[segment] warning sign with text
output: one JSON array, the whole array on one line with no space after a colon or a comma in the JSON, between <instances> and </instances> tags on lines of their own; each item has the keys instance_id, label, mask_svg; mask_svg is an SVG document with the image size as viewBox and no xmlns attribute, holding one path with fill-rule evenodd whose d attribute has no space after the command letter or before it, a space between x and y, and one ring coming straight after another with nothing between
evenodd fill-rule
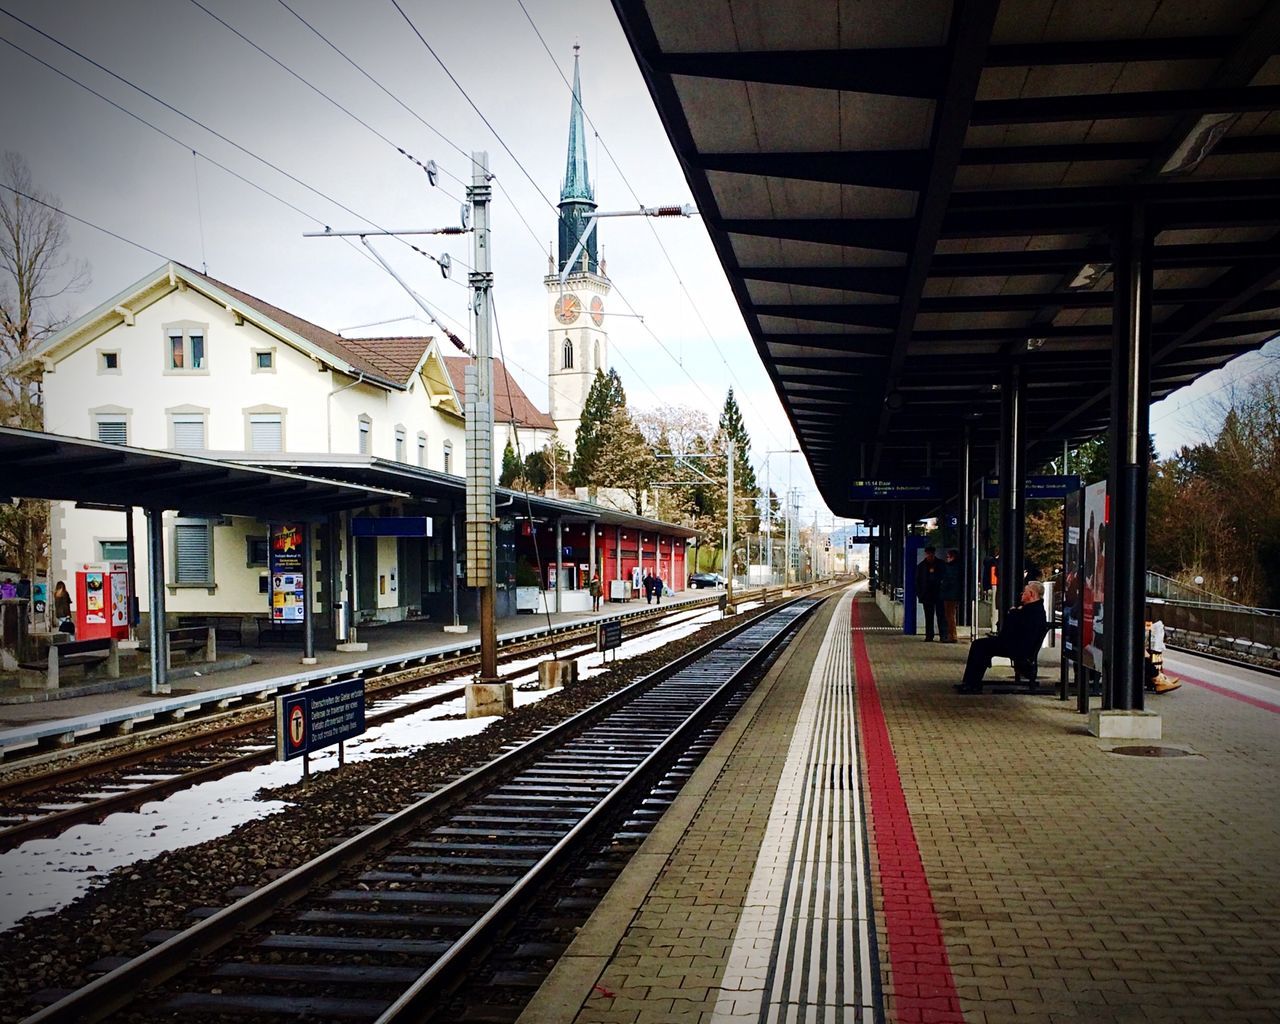
<instances>
[{"instance_id":1,"label":"warning sign with text","mask_svg":"<svg viewBox=\"0 0 1280 1024\"><path fill-rule=\"evenodd\" d=\"M288 760L362 734L365 730L365 693L363 680L350 680L276 697L277 760Z\"/></svg>"}]
</instances>

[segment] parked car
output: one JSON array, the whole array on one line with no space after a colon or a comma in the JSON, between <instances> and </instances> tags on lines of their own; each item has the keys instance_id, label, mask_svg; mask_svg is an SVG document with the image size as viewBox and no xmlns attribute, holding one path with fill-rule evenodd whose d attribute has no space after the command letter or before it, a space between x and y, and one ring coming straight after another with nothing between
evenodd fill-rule
<instances>
[{"instance_id":1,"label":"parked car","mask_svg":"<svg viewBox=\"0 0 1280 1024\"><path fill-rule=\"evenodd\" d=\"M689 579L689 588L694 589L715 588L722 587L726 584L723 576L717 573L703 572L692 574Z\"/></svg>"}]
</instances>

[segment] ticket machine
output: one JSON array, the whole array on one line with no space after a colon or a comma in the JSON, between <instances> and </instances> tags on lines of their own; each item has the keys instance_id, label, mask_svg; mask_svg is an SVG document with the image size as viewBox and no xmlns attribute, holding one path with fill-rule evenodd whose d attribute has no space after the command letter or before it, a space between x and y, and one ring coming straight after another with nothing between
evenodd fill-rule
<instances>
[{"instance_id":1,"label":"ticket machine","mask_svg":"<svg viewBox=\"0 0 1280 1024\"><path fill-rule=\"evenodd\" d=\"M81 563L75 571L75 589L74 610L77 640L105 638L127 639L129 634L128 562Z\"/></svg>"}]
</instances>

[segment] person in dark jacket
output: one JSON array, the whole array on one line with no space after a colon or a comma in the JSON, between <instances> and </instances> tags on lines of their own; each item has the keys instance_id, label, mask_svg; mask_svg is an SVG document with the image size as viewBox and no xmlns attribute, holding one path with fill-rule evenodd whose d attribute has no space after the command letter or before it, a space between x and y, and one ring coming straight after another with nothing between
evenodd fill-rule
<instances>
[{"instance_id":1,"label":"person in dark jacket","mask_svg":"<svg viewBox=\"0 0 1280 1024\"><path fill-rule=\"evenodd\" d=\"M948 550L945 557L943 577L940 586L940 594L945 610L945 627L941 630L943 643L957 643L957 625L959 604L962 598L963 584L958 551L954 548Z\"/></svg>"},{"instance_id":2,"label":"person in dark jacket","mask_svg":"<svg viewBox=\"0 0 1280 1024\"><path fill-rule=\"evenodd\" d=\"M1047 618L1043 603L1044 585L1038 581L1030 581L1023 589L1019 606L1004 614L1000 634L975 640L969 651L963 681L955 687L958 692L971 694L982 692L982 679L995 656L1009 657L1016 663L1022 663L1035 656L1043 640L1047 626Z\"/></svg>"},{"instance_id":3,"label":"person in dark jacket","mask_svg":"<svg viewBox=\"0 0 1280 1024\"><path fill-rule=\"evenodd\" d=\"M916 567L915 583L917 600L923 605L925 622L925 641L934 640L936 618L939 636L945 638L945 614L941 594L941 587L944 571L944 563L936 557L936 549L931 545L924 548L924 558Z\"/></svg>"},{"instance_id":4,"label":"person in dark jacket","mask_svg":"<svg viewBox=\"0 0 1280 1024\"><path fill-rule=\"evenodd\" d=\"M651 573L646 573L642 579L643 589L646 600L646 604L651 604L654 591L654 578Z\"/></svg>"}]
</instances>

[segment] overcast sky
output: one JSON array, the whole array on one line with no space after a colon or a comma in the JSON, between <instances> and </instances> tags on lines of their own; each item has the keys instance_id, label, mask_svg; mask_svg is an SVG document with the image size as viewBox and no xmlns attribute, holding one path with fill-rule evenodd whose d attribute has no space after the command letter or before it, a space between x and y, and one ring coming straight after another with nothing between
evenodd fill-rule
<instances>
[{"instance_id":1,"label":"overcast sky","mask_svg":"<svg viewBox=\"0 0 1280 1024\"><path fill-rule=\"evenodd\" d=\"M604 0L399 0L430 51L390 0L198 0L214 14L367 123L361 124L221 25L192 0L0 0L0 11L11 13L152 94L150 98L0 12L0 36L174 136L174 142L9 46L0 44L0 129L4 147L23 154L39 188L58 197L66 211L215 277L333 330L419 312L386 272L342 241L301 237L321 227L429 227L456 224L472 150L487 150L499 184L493 204L495 295L504 356L536 404L547 408L547 296L543 285L565 157L573 44L581 43L583 85L593 182L601 211L693 202L610 4ZM716 416L730 384L740 396L758 467L768 450L794 447L785 416L751 343L701 222L689 219L603 221L601 247L614 288L609 326L612 356L633 406L691 405ZM470 237L417 239L422 249L455 257L453 280L445 282L434 264L390 239L375 243L455 331L466 338ZM157 267L161 257L72 221L71 249L91 264L93 281L69 312L83 313ZM1210 376L1151 412L1158 446L1164 453L1199 437L1225 381L1252 371L1246 362ZM790 467L806 513L827 516L801 458ZM431 326L407 320L354 333L435 333ZM289 7L388 89L384 92L313 33ZM775 491L786 488L787 455L774 455L769 472ZM436 189L398 147L443 171ZM206 126L202 128L157 102L168 103ZM280 198L266 196L216 163Z\"/></svg>"}]
</instances>

